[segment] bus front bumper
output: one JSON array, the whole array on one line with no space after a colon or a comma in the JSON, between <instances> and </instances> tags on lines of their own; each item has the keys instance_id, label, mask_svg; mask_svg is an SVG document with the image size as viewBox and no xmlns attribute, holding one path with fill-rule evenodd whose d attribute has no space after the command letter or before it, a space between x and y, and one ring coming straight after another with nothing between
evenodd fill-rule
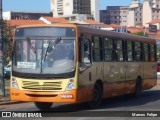
<instances>
[{"instance_id":1,"label":"bus front bumper","mask_svg":"<svg viewBox=\"0 0 160 120\"><path fill-rule=\"evenodd\" d=\"M10 92L11 100L13 101L17 101L32 102L51 102L66 103L76 103L76 90L67 91L63 92L39 92L25 91L19 90L12 88L11 87Z\"/></svg>"}]
</instances>

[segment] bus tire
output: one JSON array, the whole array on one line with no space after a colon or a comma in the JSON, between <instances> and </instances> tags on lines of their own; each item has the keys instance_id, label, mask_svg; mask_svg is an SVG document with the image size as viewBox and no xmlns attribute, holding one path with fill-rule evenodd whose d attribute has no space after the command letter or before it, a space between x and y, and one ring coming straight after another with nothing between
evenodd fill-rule
<instances>
[{"instance_id":1,"label":"bus tire","mask_svg":"<svg viewBox=\"0 0 160 120\"><path fill-rule=\"evenodd\" d=\"M138 77L136 81L135 91L134 96L137 98L141 97L142 87L142 83L141 78Z\"/></svg>"},{"instance_id":2,"label":"bus tire","mask_svg":"<svg viewBox=\"0 0 160 120\"><path fill-rule=\"evenodd\" d=\"M91 108L95 108L99 107L102 101L102 91L99 84L95 84L93 92L93 99L90 103L89 101L89 107Z\"/></svg>"},{"instance_id":3,"label":"bus tire","mask_svg":"<svg viewBox=\"0 0 160 120\"><path fill-rule=\"evenodd\" d=\"M39 102L34 102L35 106L39 109L43 111L49 110L51 107L53 103Z\"/></svg>"}]
</instances>

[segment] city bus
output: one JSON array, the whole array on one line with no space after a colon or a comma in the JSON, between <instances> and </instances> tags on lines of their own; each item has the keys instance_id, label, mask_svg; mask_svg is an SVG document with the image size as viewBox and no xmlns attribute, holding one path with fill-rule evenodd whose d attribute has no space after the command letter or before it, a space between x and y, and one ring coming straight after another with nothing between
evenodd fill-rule
<instances>
[{"instance_id":1,"label":"city bus","mask_svg":"<svg viewBox=\"0 0 160 120\"><path fill-rule=\"evenodd\" d=\"M156 41L153 39L125 33L118 33L116 32L90 28L82 25L74 24L65 24L40 25L36 25L20 26L16 28L15 32L13 48L12 69L10 94L11 100L16 101L34 102L36 107L41 110L45 110L50 109L53 103L86 103L93 108L100 106L102 99L117 96L128 94L132 94L136 97L140 97L142 91L147 90L155 86L157 83Z\"/></svg>"}]
</instances>

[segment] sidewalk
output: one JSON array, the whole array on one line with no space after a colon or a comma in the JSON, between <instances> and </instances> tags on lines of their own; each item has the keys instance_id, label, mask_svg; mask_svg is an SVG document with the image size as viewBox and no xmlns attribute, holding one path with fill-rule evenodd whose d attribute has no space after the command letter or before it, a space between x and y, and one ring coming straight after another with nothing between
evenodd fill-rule
<instances>
[{"instance_id":1,"label":"sidewalk","mask_svg":"<svg viewBox=\"0 0 160 120\"><path fill-rule=\"evenodd\" d=\"M5 95L6 96L0 96L0 105L12 104L17 103L21 103L16 101L11 101L10 99L9 90L6 90Z\"/></svg>"},{"instance_id":2,"label":"sidewalk","mask_svg":"<svg viewBox=\"0 0 160 120\"><path fill-rule=\"evenodd\" d=\"M10 98L10 89L9 91L10 84L10 80L6 80L5 83L5 96L0 96L0 105L12 104L17 103L21 103L16 101L11 101Z\"/></svg>"}]
</instances>

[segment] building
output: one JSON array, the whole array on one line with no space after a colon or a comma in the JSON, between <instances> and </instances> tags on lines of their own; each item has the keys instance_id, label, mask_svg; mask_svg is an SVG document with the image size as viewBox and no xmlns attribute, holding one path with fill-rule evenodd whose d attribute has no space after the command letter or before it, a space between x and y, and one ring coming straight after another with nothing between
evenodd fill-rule
<instances>
[{"instance_id":1,"label":"building","mask_svg":"<svg viewBox=\"0 0 160 120\"><path fill-rule=\"evenodd\" d=\"M18 11L5 11L7 12L3 12L3 19L6 20L12 20L17 19L18 21L18 19L33 20L37 20L42 16L53 16L53 14L52 13L40 12L32 12Z\"/></svg>"},{"instance_id":2,"label":"building","mask_svg":"<svg viewBox=\"0 0 160 120\"><path fill-rule=\"evenodd\" d=\"M116 24L124 26L127 26L127 16L129 9L128 7L124 6L109 6L108 5L107 10L100 10L100 21L106 24Z\"/></svg>"},{"instance_id":3,"label":"building","mask_svg":"<svg viewBox=\"0 0 160 120\"><path fill-rule=\"evenodd\" d=\"M137 25L142 24L142 5L139 0L132 0L130 5L128 6L108 6L106 10L101 10L100 13L100 21L105 23L108 24L117 24L123 26L133 26Z\"/></svg>"},{"instance_id":4,"label":"building","mask_svg":"<svg viewBox=\"0 0 160 120\"><path fill-rule=\"evenodd\" d=\"M94 20L84 20L83 22L87 23L86 24L86 26L91 27L89 28L101 29L105 24L98 22Z\"/></svg>"},{"instance_id":5,"label":"building","mask_svg":"<svg viewBox=\"0 0 160 120\"><path fill-rule=\"evenodd\" d=\"M102 22L106 24L111 24L110 19L110 12L107 10L100 10L100 22Z\"/></svg>"},{"instance_id":6,"label":"building","mask_svg":"<svg viewBox=\"0 0 160 120\"><path fill-rule=\"evenodd\" d=\"M132 0L129 6L108 6L106 10L101 10L100 13L100 21L105 23L108 24L117 24L119 25L131 27L131 26L144 25L144 26L149 25L146 23L148 23L154 19L159 19L160 17L160 0L143 0L143 3L140 2L140 0Z\"/></svg>"},{"instance_id":7,"label":"building","mask_svg":"<svg viewBox=\"0 0 160 120\"><path fill-rule=\"evenodd\" d=\"M141 5L140 0L132 0L132 1L129 7L129 11L127 17L127 25L128 27L132 26L141 25L142 23L142 18L143 20L142 16L143 17L142 13L143 15L142 10L142 3Z\"/></svg>"},{"instance_id":8,"label":"building","mask_svg":"<svg viewBox=\"0 0 160 120\"><path fill-rule=\"evenodd\" d=\"M64 17L69 19L70 20L75 20L92 19L96 19L94 20L99 21L99 0L51 0L51 9L53 13L53 16L56 17Z\"/></svg>"},{"instance_id":9,"label":"building","mask_svg":"<svg viewBox=\"0 0 160 120\"><path fill-rule=\"evenodd\" d=\"M55 18L47 16L43 16L38 20L40 20L46 23L47 24L61 23L69 23L69 21L63 18Z\"/></svg>"},{"instance_id":10,"label":"building","mask_svg":"<svg viewBox=\"0 0 160 120\"><path fill-rule=\"evenodd\" d=\"M159 19L160 17L160 0L144 0L143 9L144 16L143 17L143 25L147 25L146 24L154 19Z\"/></svg>"},{"instance_id":11,"label":"building","mask_svg":"<svg viewBox=\"0 0 160 120\"><path fill-rule=\"evenodd\" d=\"M115 24L109 24L111 25L106 25L101 28L102 30L106 30L118 32L123 33L128 33L128 29L127 31L126 27L122 27L122 26Z\"/></svg>"}]
</instances>

